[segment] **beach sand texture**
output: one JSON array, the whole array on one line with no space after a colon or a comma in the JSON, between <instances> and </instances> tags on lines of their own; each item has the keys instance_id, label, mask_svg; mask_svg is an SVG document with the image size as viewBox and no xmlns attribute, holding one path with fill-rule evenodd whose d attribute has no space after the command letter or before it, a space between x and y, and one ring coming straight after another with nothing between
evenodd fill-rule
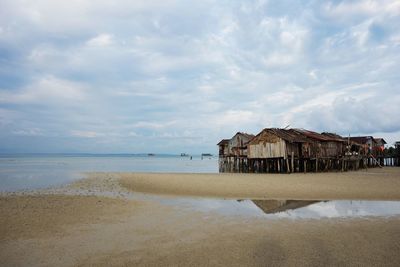
<instances>
[{"instance_id":1,"label":"beach sand texture","mask_svg":"<svg viewBox=\"0 0 400 267\"><path fill-rule=\"evenodd\" d=\"M269 220L264 218L222 215L178 208L152 199L132 200L123 197L123 193L133 190L139 185L134 178L144 179L143 174L96 173L65 188L36 194L5 195L0 198L0 266L397 266L400 261L400 217L384 218L380 217L345 219L296 220L286 219ZM341 174L325 174L340 181L331 194L338 197L337 191L346 186L346 176L350 187L365 178L364 190L355 189L358 197L368 193L369 199L386 199L382 191L389 190L391 199L398 199L394 189L398 189L399 170L387 168ZM246 187L248 183L239 180L241 175L221 175L221 179L230 179L232 185L220 188L214 183L209 183L210 191L205 191L205 183L220 175L212 175L205 180L197 181L189 193L196 196L225 191L226 196L251 195L260 192L251 181L252 187ZM151 174L149 178L152 186L147 191L156 192L153 188L158 178L162 183L156 189L161 193L188 194L182 179L196 180L196 175L180 176ZM299 184L287 185L295 175L261 176L257 177L260 188L271 177L268 188L273 196L282 188L287 188L283 196L293 195L308 196L308 187L290 188ZM310 174L303 176L303 181L313 181L318 189L327 187L324 174ZM164 189L166 177L177 177L173 185L181 184L180 190ZM74 190L81 192L92 192L92 196L74 195ZM100 192L111 192L114 197L95 196ZM247 188L234 194L227 194L233 188ZM373 190L366 185L379 187ZM142 186L137 191L146 192ZM388 182L395 188L389 189ZM279 189L270 187L275 184ZM323 194L329 193L328 187ZM323 177L321 182L317 177ZM194 190L201 187L201 191ZM348 189L346 195L352 191Z\"/></svg>"},{"instance_id":2,"label":"beach sand texture","mask_svg":"<svg viewBox=\"0 0 400 267\"><path fill-rule=\"evenodd\" d=\"M390 168L380 169L377 168L355 172L291 174L179 174L122 173L114 174L120 181L121 185L133 191L146 193L212 197L242 199L279 199L316 200L355 199L400 200L400 168Z\"/></svg>"}]
</instances>

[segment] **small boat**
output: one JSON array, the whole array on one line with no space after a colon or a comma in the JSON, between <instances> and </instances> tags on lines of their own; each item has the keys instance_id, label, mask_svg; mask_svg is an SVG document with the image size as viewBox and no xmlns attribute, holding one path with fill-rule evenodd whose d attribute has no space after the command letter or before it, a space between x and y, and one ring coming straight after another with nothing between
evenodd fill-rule
<instances>
[{"instance_id":1,"label":"small boat","mask_svg":"<svg viewBox=\"0 0 400 267\"><path fill-rule=\"evenodd\" d=\"M202 161L204 159L202 158L207 158L211 159L212 158L212 154L208 153L202 153L201 156Z\"/></svg>"},{"instance_id":2,"label":"small boat","mask_svg":"<svg viewBox=\"0 0 400 267\"><path fill-rule=\"evenodd\" d=\"M155 154L151 153L146 154L150 157L155 156Z\"/></svg>"},{"instance_id":3,"label":"small boat","mask_svg":"<svg viewBox=\"0 0 400 267\"><path fill-rule=\"evenodd\" d=\"M189 155L185 153L181 153L180 156L183 157L188 157Z\"/></svg>"}]
</instances>

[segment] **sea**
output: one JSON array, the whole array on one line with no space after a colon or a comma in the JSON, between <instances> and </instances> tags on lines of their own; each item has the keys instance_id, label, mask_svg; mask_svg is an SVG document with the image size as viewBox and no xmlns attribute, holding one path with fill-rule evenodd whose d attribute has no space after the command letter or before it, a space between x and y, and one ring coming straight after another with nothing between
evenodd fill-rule
<instances>
[{"instance_id":1,"label":"sea","mask_svg":"<svg viewBox=\"0 0 400 267\"><path fill-rule=\"evenodd\" d=\"M151 154L0 154L0 192L12 192L17 191L47 188L62 185L84 177L86 172L116 172L181 173L218 173L218 157L212 156L203 157L199 155L186 156L161 154L163 155Z\"/></svg>"},{"instance_id":2,"label":"sea","mask_svg":"<svg viewBox=\"0 0 400 267\"><path fill-rule=\"evenodd\" d=\"M123 154L0 154L0 192L17 192L57 187L85 177L85 172L124 172L173 173L218 173L218 156L202 157L200 155L188 156L173 155ZM305 207L290 209L286 211L270 214L257 207L252 200L229 200L214 198L192 198L188 197L166 198L155 196L145 196L159 199L163 204L205 212L216 212L226 216L232 215L249 216L262 216L267 218L276 219L282 218L297 219L344 218L352 218L378 216L388 217L400 215L400 201L362 201L356 200L312 201ZM136 194L137 198L144 197L140 194ZM267 202L272 200L264 200Z\"/></svg>"}]
</instances>

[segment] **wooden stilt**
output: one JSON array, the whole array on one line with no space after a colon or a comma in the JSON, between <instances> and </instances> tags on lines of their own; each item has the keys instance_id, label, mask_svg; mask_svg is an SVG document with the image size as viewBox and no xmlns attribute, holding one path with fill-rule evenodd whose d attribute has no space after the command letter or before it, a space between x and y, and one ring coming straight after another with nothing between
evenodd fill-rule
<instances>
[{"instance_id":1,"label":"wooden stilt","mask_svg":"<svg viewBox=\"0 0 400 267\"><path fill-rule=\"evenodd\" d=\"M280 161L281 160L277 159L277 168L278 174L280 171Z\"/></svg>"},{"instance_id":2,"label":"wooden stilt","mask_svg":"<svg viewBox=\"0 0 400 267\"><path fill-rule=\"evenodd\" d=\"M286 159L286 167L287 173L290 173L289 159L287 157Z\"/></svg>"},{"instance_id":3,"label":"wooden stilt","mask_svg":"<svg viewBox=\"0 0 400 267\"><path fill-rule=\"evenodd\" d=\"M294 159L294 153L292 150L291 155L291 170L292 168L291 172L294 173L295 172Z\"/></svg>"}]
</instances>

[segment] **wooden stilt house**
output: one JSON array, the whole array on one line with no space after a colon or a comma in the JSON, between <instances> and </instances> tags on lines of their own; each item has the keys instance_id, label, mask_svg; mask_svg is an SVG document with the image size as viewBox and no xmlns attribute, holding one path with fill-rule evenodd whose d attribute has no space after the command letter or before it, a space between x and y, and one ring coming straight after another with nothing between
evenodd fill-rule
<instances>
[{"instance_id":1,"label":"wooden stilt house","mask_svg":"<svg viewBox=\"0 0 400 267\"><path fill-rule=\"evenodd\" d=\"M225 139L218 143L220 151L223 151L219 158L220 170L222 172L247 172L248 168L247 167L247 144L255 135L241 132L237 132L231 139Z\"/></svg>"},{"instance_id":2,"label":"wooden stilt house","mask_svg":"<svg viewBox=\"0 0 400 267\"><path fill-rule=\"evenodd\" d=\"M248 158L250 171L255 172L294 172L297 168L298 170L300 162L298 160L303 157L304 149L303 150L304 145L308 140L300 133L290 130L274 128L266 128L254 137L248 144Z\"/></svg>"}]
</instances>

